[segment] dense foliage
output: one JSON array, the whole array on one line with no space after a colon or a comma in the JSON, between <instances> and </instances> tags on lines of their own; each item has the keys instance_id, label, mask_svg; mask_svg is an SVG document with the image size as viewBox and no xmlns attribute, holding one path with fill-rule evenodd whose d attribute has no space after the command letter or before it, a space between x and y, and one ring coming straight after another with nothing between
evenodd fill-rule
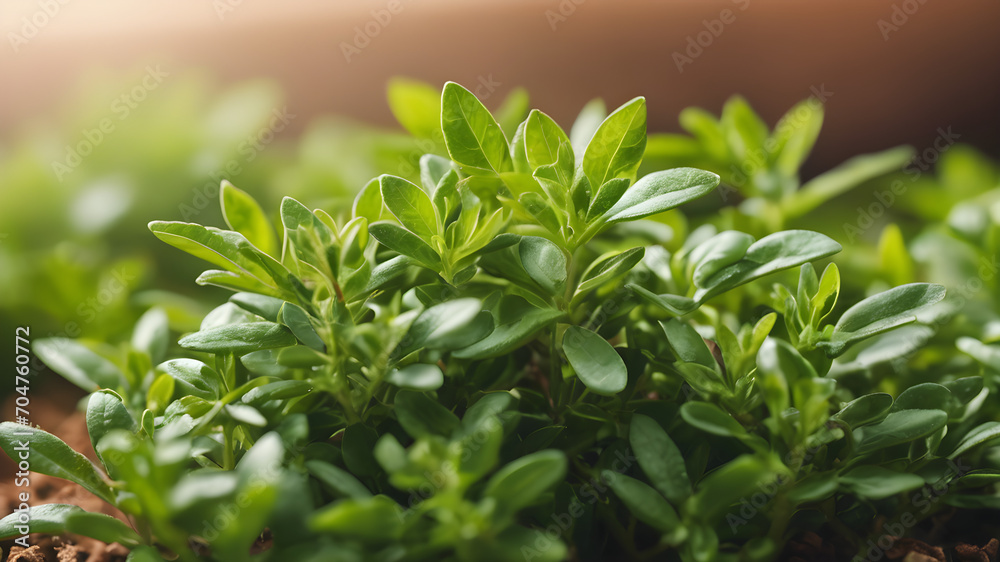
<instances>
[{"instance_id":1,"label":"dense foliage","mask_svg":"<svg viewBox=\"0 0 1000 562\"><path fill-rule=\"evenodd\" d=\"M906 148L858 158L801 186L797 174L819 132L823 107L813 99L796 108L772 131L737 97L719 118L691 109L681 119L693 136L647 136L645 99L636 98L606 116L600 104L589 104L568 134L542 111L525 114L517 97L493 115L465 88L450 82L439 95L418 83L396 82L389 98L402 124L430 147L411 174L377 176L361 189L350 208L310 209L290 196L281 201L279 230L252 196L223 181L220 197L226 230L192 223L153 221L148 228L161 240L213 265L196 280L235 292L175 344L164 312L154 307L141 318L129 343L117 347L59 338L38 340L33 350L50 368L90 392L86 419L100 468L41 429L30 430L34 470L75 481L126 514L133 525L64 504L32 507L32 531L69 531L134 547L132 560L243 560L266 527L274 544L253 560L606 560L610 559L771 560L799 531L829 529L862 552L893 523L907 529L946 506L996 507L1000 464L994 396L1000 362L993 273L981 268L1000 246L995 170L964 152L982 179L985 205L953 202L962 219L930 224L918 244L956 247L945 258L978 275L978 284L946 299L946 286L921 282L899 226L886 226L876 250L857 249L844 266L861 274L846 276L829 258L840 252L845 230L783 230L847 189L900 168L912 155ZM23 426L0 424L0 443L12 458ZM15 515L0 521L0 537L17 536ZM675 167L645 173L644 157ZM703 197L686 217L674 209ZM706 196L719 188L724 208Z\"/></svg>"}]
</instances>

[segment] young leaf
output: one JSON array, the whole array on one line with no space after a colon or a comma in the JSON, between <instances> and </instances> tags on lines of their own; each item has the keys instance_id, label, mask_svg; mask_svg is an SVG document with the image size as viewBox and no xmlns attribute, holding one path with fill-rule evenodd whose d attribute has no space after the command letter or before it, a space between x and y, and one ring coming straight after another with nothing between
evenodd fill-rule
<instances>
[{"instance_id":1,"label":"young leaf","mask_svg":"<svg viewBox=\"0 0 1000 562\"><path fill-rule=\"evenodd\" d=\"M642 177L626 190L622 196L604 215L600 222L608 224L638 219L665 211L702 196L714 189L719 183L720 177L713 173L692 168L678 168L670 170L655 172Z\"/></svg>"},{"instance_id":2,"label":"young leaf","mask_svg":"<svg viewBox=\"0 0 1000 562\"><path fill-rule=\"evenodd\" d=\"M496 174L510 170L511 166L508 144L503 132L491 114L473 94L461 86L453 82L448 82L443 89L441 101L441 126L448 151L452 159L472 174L485 172Z\"/></svg>"},{"instance_id":3,"label":"young leaf","mask_svg":"<svg viewBox=\"0 0 1000 562\"><path fill-rule=\"evenodd\" d=\"M638 414L633 414L629 430L629 442L642 470L660 493L675 505L679 505L691 495L692 490L683 456L675 443L654 419Z\"/></svg>"},{"instance_id":4,"label":"young leaf","mask_svg":"<svg viewBox=\"0 0 1000 562\"><path fill-rule=\"evenodd\" d=\"M441 230L434 207L428 195L417 186L402 178L389 175L384 175L379 178L382 197L386 207L407 230L421 237L424 241L429 242L433 236L441 234Z\"/></svg>"},{"instance_id":5,"label":"young leaf","mask_svg":"<svg viewBox=\"0 0 1000 562\"><path fill-rule=\"evenodd\" d=\"M373 223L369 228L371 235L382 244L388 248L400 254L411 258L436 271L441 268L441 259L437 252L419 237L404 229L392 223L386 222Z\"/></svg>"},{"instance_id":6,"label":"young leaf","mask_svg":"<svg viewBox=\"0 0 1000 562\"><path fill-rule=\"evenodd\" d=\"M134 433L138 430L138 425L124 405L120 396L110 390L104 390L93 393L89 398L86 416L86 422L92 445L97 452L97 443L109 432L116 429L122 429ZM107 466L99 452L98 459Z\"/></svg>"},{"instance_id":7,"label":"young leaf","mask_svg":"<svg viewBox=\"0 0 1000 562\"><path fill-rule=\"evenodd\" d=\"M586 104L581 110L574 122L570 132L570 137L573 150L576 154L583 154L594 135L605 119L607 115L605 104L601 99L593 99Z\"/></svg>"},{"instance_id":8,"label":"young leaf","mask_svg":"<svg viewBox=\"0 0 1000 562\"><path fill-rule=\"evenodd\" d=\"M646 103L644 98L638 97L623 105L606 118L589 141L583 158L582 167L592 186L603 186L609 179L620 178L634 179L644 152L646 143Z\"/></svg>"},{"instance_id":9,"label":"young leaf","mask_svg":"<svg viewBox=\"0 0 1000 562\"><path fill-rule=\"evenodd\" d=\"M726 437L734 437L741 438L747 433L744 427L730 415L714 404L703 402L692 401L684 403L680 410L681 415L685 422L696 428L711 434Z\"/></svg>"},{"instance_id":10,"label":"young leaf","mask_svg":"<svg viewBox=\"0 0 1000 562\"><path fill-rule=\"evenodd\" d=\"M11 422L1 422L0 427L0 446L11 459L19 459L19 451L30 450L31 462L31 471L75 482L105 501L114 504L114 494L103 478L87 458L73 450L57 437L47 432Z\"/></svg>"},{"instance_id":11,"label":"young leaf","mask_svg":"<svg viewBox=\"0 0 1000 562\"><path fill-rule=\"evenodd\" d=\"M840 318L834 328L833 335L829 342L820 342L818 346L824 348L828 356L835 357L843 353L850 344L906 324L915 321L914 312L918 309L940 301L945 295L945 288L940 285L924 283L914 283L897 287L867 298L848 309Z\"/></svg>"},{"instance_id":12,"label":"young leaf","mask_svg":"<svg viewBox=\"0 0 1000 562\"><path fill-rule=\"evenodd\" d=\"M627 369L621 357L611 344L600 335L579 326L570 326L565 332L562 343L569 363L589 390L597 394L611 396L623 391L628 381Z\"/></svg>"},{"instance_id":13,"label":"young leaf","mask_svg":"<svg viewBox=\"0 0 1000 562\"><path fill-rule=\"evenodd\" d=\"M272 256L276 255L280 250L273 226L255 199L247 193L237 188L224 179L221 184L220 193L222 212L225 220L230 229L240 233L252 244L265 253Z\"/></svg>"},{"instance_id":14,"label":"young leaf","mask_svg":"<svg viewBox=\"0 0 1000 562\"><path fill-rule=\"evenodd\" d=\"M547 115L537 110L531 110L525 125L524 136L526 159L532 171L540 167L553 164L558 160L560 146L570 142L565 132Z\"/></svg>"},{"instance_id":15,"label":"young leaf","mask_svg":"<svg viewBox=\"0 0 1000 562\"><path fill-rule=\"evenodd\" d=\"M277 289L271 273L275 268L280 268L280 264L275 263L265 268L264 260L273 260L255 248L242 234L194 224L179 222L152 221L148 228L160 239L188 253L262 286L266 288Z\"/></svg>"}]
</instances>

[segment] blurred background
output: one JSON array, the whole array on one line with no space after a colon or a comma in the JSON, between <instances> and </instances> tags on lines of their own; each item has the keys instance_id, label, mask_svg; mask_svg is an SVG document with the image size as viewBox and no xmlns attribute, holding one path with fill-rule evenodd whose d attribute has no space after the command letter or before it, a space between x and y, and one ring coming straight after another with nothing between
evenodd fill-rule
<instances>
[{"instance_id":1,"label":"blurred background","mask_svg":"<svg viewBox=\"0 0 1000 562\"><path fill-rule=\"evenodd\" d=\"M567 128L589 99L602 98L610 109L639 94L648 97L650 133L682 133L677 115L693 105L717 115L731 95L742 95L770 127L795 103L814 97L825 111L822 134L800 174L804 181L858 154L909 144L917 155L902 172L912 198L891 210L907 237L929 220L945 221L957 201L995 190L1000 121L1000 4L994 1L894 0L789 1L771 0L538 0L459 0L290 1L212 0L167 3L120 0L6 0L0 10L0 272L0 333L13 334L14 326L30 325L33 337L69 336L115 344L128 338L133 320L151 305L166 307L176 331L194 329L202 314L226 297L223 291L193 284L202 266L152 237L145 226L151 219L180 220L224 227L218 208L218 183L224 178L254 195L271 212L285 194L317 207L341 205L369 179L384 172L410 176L421 153L436 148L397 125L385 91L393 76L425 82L430 92L449 80L463 84L494 110L503 103L541 108ZM853 217L892 181L892 175L869 182L830 203ZM845 242L842 224L807 218L805 223ZM865 227L861 240L875 247L882 229ZM947 175L937 170L947 158L953 163Z\"/></svg>"}]
</instances>

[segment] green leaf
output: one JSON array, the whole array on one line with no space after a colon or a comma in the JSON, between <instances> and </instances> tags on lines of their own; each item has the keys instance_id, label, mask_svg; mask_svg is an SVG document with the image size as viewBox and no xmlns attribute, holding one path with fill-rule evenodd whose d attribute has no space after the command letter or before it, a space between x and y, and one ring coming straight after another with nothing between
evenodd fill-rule
<instances>
[{"instance_id":1,"label":"green leaf","mask_svg":"<svg viewBox=\"0 0 1000 562\"><path fill-rule=\"evenodd\" d=\"M223 216L230 229L243 235L249 242L268 255L275 256L280 250L274 228L256 200L247 193L235 187L227 180L221 181L220 197Z\"/></svg>"},{"instance_id":2,"label":"green leaf","mask_svg":"<svg viewBox=\"0 0 1000 562\"><path fill-rule=\"evenodd\" d=\"M359 499L372 497L371 492L356 478L348 472L332 464L318 460L309 460L304 463L307 470L328 488L340 496Z\"/></svg>"},{"instance_id":3,"label":"green leaf","mask_svg":"<svg viewBox=\"0 0 1000 562\"><path fill-rule=\"evenodd\" d=\"M419 160L421 183L428 194L434 195L435 205L437 201L438 189L442 181L448 175L454 176L457 184L457 175L454 174L454 169L452 161L434 154L424 154ZM381 176L379 180L381 186Z\"/></svg>"},{"instance_id":4,"label":"green leaf","mask_svg":"<svg viewBox=\"0 0 1000 562\"><path fill-rule=\"evenodd\" d=\"M628 188L622 196L603 216L601 224L611 224L623 221L639 219L668 210L707 194L719 184L720 178L714 173L692 168L677 168L651 173L641 178Z\"/></svg>"},{"instance_id":5,"label":"green leaf","mask_svg":"<svg viewBox=\"0 0 1000 562\"><path fill-rule=\"evenodd\" d=\"M596 194L592 198L590 205L587 211L587 221L591 222L601 217L618 202L631 185L632 181L627 178L614 178L609 180L599 187Z\"/></svg>"},{"instance_id":6,"label":"green leaf","mask_svg":"<svg viewBox=\"0 0 1000 562\"><path fill-rule=\"evenodd\" d=\"M1000 437L1000 422L989 421L984 423L969 431L962 439L952 452L948 456L949 459L953 459L961 455L967 451L982 444Z\"/></svg>"},{"instance_id":7,"label":"green leaf","mask_svg":"<svg viewBox=\"0 0 1000 562\"><path fill-rule=\"evenodd\" d=\"M567 263L565 254L552 242L544 238L532 236L523 236L518 247L520 259L524 269L532 279L550 295L562 295L565 289L567 270Z\"/></svg>"},{"instance_id":8,"label":"green leaf","mask_svg":"<svg viewBox=\"0 0 1000 562\"><path fill-rule=\"evenodd\" d=\"M453 82L447 82L443 90L441 101L441 126L448 151L452 159L463 167L464 171L471 174L486 172L497 174L511 170L511 165L508 144L503 132L491 114L473 94L461 86Z\"/></svg>"},{"instance_id":9,"label":"green leaf","mask_svg":"<svg viewBox=\"0 0 1000 562\"><path fill-rule=\"evenodd\" d=\"M149 224L149 228L158 238L171 245L222 268L263 288L260 292L277 291L277 286L270 272L281 269L280 264L259 251L242 234L189 223L177 222L154 221ZM273 263L263 263L268 260Z\"/></svg>"},{"instance_id":10,"label":"green leaf","mask_svg":"<svg viewBox=\"0 0 1000 562\"><path fill-rule=\"evenodd\" d=\"M599 395L612 396L625 389L628 381L627 369L621 357L611 344L601 336L596 333L579 326L570 326L563 335L562 345L571 366L589 390Z\"/></svg>"},{"instance_id":11,"label":"green leaf","mask_svg":"<svg viewBox=\"0 0 1000 562\"><path fill-rule=\"evenodd\" d=\"M423 393L409 390L401 390L396 396L394 402L394 410L398 419L404 430L414 438L430 435L450 436L459 425L460 421L456 416L437 401Z\"/></svg>"},{"instance_id":12,"label":"green leaf","mask_svg":"<svg viewBox=\"0 0 1000 562\"><path fill-rule=\"evenodd\" d=\"M532 171L540 167L556 163L559 155L559 149L562 144L569 144L569 139L565 132L546 114L537 110L532 110L527 119L524 132L526 159Z\"/></svg>"},{"instance_id":13,"label":"green leaf","mask_svg":"<svg viewBox=\"0 0 1000 562\"><path fill-rule=\"evenodd\" d=\"M291 380L278 381L253 388L248 391L242 396L241 401L247 404L254 405L260 405L272 400L287 400L308 394L313 388L313 384L307 381Z\"/></svg>"},{"instance_id":14,"label":"green leaf","mask_svg":"<svg viewBox=\"0 0 1000 562\"><path fill-rule=\"evenodd\" d=\"M948 411L953 401L950 391L942 385L934 383L922 383L910 387L903 391L896 399L892 407L892 412L909 409L936 409Z\"/></svg>"},{"instance_id":15,"label":"green leaf","mask_svg":"<svg viewBox=\"0 0 1000 562\"><path fill-rule=\"evenodd\" d=\"M718 371L718 363L702 337L691 325L675 319L664 322L660 321L660 325L666 336L668 343L679 361L698 364L710 368L714 371Z\"/></svg>"},{"instance_id":16,"label":"green leaf","mask_svg":"<svg viewBox=\"0 0 1000 562\"><path fill-rule=\"evenodd\" d=\"M795 105L778 122L771 137L775 147L774 151L777 155L775 166L780 172L789 177L796 177L800 168L811 151L822 126L824 114L824 107L822 103L813 97Z\"/></svg>"},{"instance_id":17,"label":"green leaf","mask_svg":"<svg viewBox=\"0 0 1000 562\"><path fill-rule=\"evenodd\" d=\"M863 498L877 500L919 488L925 484L924 479L917 475L897 472L882 467L871 465L863 465L855 468L839 476L840 484L849 491Z\"/></svg>"},{"instance_id":18,"label":"green leaf","mask_svg":"<svg viewBox=\"0 0 1000 562\"><path fill-rule=\"evenodd\" d=\"M945 295L945 288L940 285L924 283L914 283L897 287L864 299L847 310L840 318L834 328L833 334L829 342L821 342L816 344L825 350L828 356L835 357L843 353L850 344L917 320L913 314L916 310L940 301Z\"/></svg>"},{"instance_id":19,"label":"green leaf","mask_svg":"<svg viewBox=\"0 0 1000 562\"><path fill-rule=\"evenodd\" d=\"M222 379L215 371L203 363L193 359L175 359L163 363L156 368L175 379L175 389L180 396L193 395L211 401L218 399L222 393Z\"/></svg>"},{"instance_id":20,"label":"green leaf","mask_svg":"<svg viewBox=\"0 0 1000 562\"><path fill-rule=\"evenodd\" d=\"M386 247L402 255L412 258L435 271L440 270L442 265L440 256L432 247L415 235L393 223L385 222L379 222L370 225L369 229L372 236ZM376 273L373 272L373 279Z\"/></svg>"},{"instance_id":21,"label":"green leaf","mask_svg":"<svg viewBox=\"0 0 1000 562\"><path fill-rule=\"evenodd\" d=\"M487 335L472 325L480 316L482 309L482 302L474 298L459 298L426 308L413 322L408 331L409 343L401 348L401 353L405 355L421 347L436 349L452 349L456 347L463 347L475 342L467 342L469 329L476 331L480 337Z\"/></svg>"},{"instance_id":22,"label":"green leaf","mask_svg":"<svg viewBox=\"0 0 1000 562\"><path fill-rule=\"evenodd\" d=\"M137 322L132 334L131 343L132 347L149 355L152 363L159 363L165 357L170 341L170 334L167 314L163 308L154 307L145 312Z\"/></svg>"},{"instance_id":23,"label":"green leaf","mask_svg":"<svg viewBox=\"0 0 1000 562\"><path fill-rule=\"evenodd\" d=\"M893 404L891 395L884 393L874 393L857 398L846 405L833 417L847 423L849 427L854 428L879 421L885 418Z\"/></svg>"},{"instance_id":24,"label":"green leaf","mask_svg":"<svg viewBox=\"0 0 1000 562\"><path fill-rule=\"evenodd\" d=\"M226 325L193 333L181 338L178 343L183 348L217 354L226 354L230 353L241 355L254 351L292 346L297 343L295 336L284 326L270 322L252 322L239 324Z\"/></svg>"},{"instance_id":25,"label":"green leaf","mask_svg":"<svg viewBox=\"0 0 1000 562\"><path fill-rule=\"evenodd\" d=\"M426 242L430 242L433 236L441 234L441 230L433 204L427 194L417 186L402 178L389 175L383 175L379 177L382 197L386 207L406 229L422 238Z\"/></svg>"},{"instance_id":26,"label":"green leaf","mask_svg":"<svg viewBox=\"0 0 1000 562\"><path fill-rule=\"evenodd\" d=\"M348 426L344 431L342 439L342 447L344 462L348 469L357 476L371 476L377 474L380 470L373 453L378 437L375 430L365 425L359 423Z\"/></svg>"},{"instance_id":27,"label":"green leaf","mask_svg":"<svg viewBox=\"0 0 1000 562\"><path fill-rule=\"evenodd\" d=\"M71 382L89 392L102 388L118 388L125 383L125 376L117 366L75 340L67 338L48 338L36 340L32 347L35 354L51 369Z\"/></svg>"},{"instance_id":28,"label":"green leaf","mask_svg":"<svg viewBox=\"0 0 1000 562\"><path fill-rule=\"evenodd\" d=\"M107 543L119 543L128 547L138 546L143 543L141 537L130 527L119 519L100 513L91 513L83 511L70 513L65 520L66 530L72 533L89 537Z\"/></svg>"},{"instance_id":29,"label":"green leaf","mask_svg":"<svg viewBox=\"0 0 1000 562\"><path fill-rule=\"evenodd\" d=\"M519 347L529 340L541 329L564 317L565 313L555 308L539 308L527 302L524 298L514 295L505 295L494 312L495 328L488 336L467 347L455 351L451 356L466 359L481 359L505 354Z\"/></svg>"},{"instance_id":30,"label":"green leaf","mask_svg":"<svg viewBox=\"0 0 1000 562\"><path fill-rule=\"evenodd\" d=\"M1 422L0 427L0 446L11 459L19 459L19 451L30 450L31 471L75 482L108 503L114 504L114 494L104 479L87 458L73 450L56 436L41 430L9 422Z\"/></svg>"},{"instance_id":31,"label":"green leaf","mask_svg":"<svg viewBox=\"0 0 1000 562\"><path fill-rule=\"evenodd\" d=\"M583 154L588 146L595 133L604 121L607 115L605 104L601 99L593 99L586 104L581 110L573 124L570 133L571 144L573 149L576 154Z\"/></svg>"},{"instance_id":32,"label":"green leaf","mask_svg":"<svg viewBox=\"0 0 1000 562\"><path fill-rule=\"evenodd\" d=\"M679 505L691 495L692 490L683 456L675 443L655 420L646 416L634 414L631 419L629 431L629 442L642 470L659 492L674 505Z\"/></svg>"},{"instance_id":33,"label":"green leaf","mask_svg":"<svg viewBox=\"0 0 1000 562\"><path fill-rule=\"evenodd\" d=\"M94 393L89 397L86 415L86 422L90 439L95 451L97 451L97 444L106 434L115 429L121 429L134 433L138 431L138 425L126 408L120 396L111 390L103 390ZM98 459L107 466L99 452Z\"/></svg>"},{"instance_id":34,"label":"green leaf","mask_svg":"<svg viewBox=\"0 0 1000 562\"><path fill-rule=\"evenodd\" d=\"M309 528L314 532L330 533L347 538L368 542L394 542L400 534L403 520L401 516L402 510L395 501L383 494L367 498L352 498L339 501L313 512L309 519Z\"/></svg>"},{"instance_id":35,"label":"green leaf","mask_svg":"<svg viewBox=\"0 0 1000 562\"><path fill-rule=\"evenodd\" d=\"M320 337L312 323L310 315L297 305L287 302L285 302L279 311L277 318L277 322L287 327L297 340L307 346L321 353L326 352L326 345ZM258 349L265 349L264 346Z\"/></svg>"},{"instance_id":36,"label":"green leaf","mask_svg":"<svg viewBox=\"0 0 1000 562\"><path fill-rule=\"evenodd\" d=\"M758 240L748 248L742 260L721 269L705 282L705 287L698 289L693 299L700 304L714 296L774 272L790 268L837 253L843 248L831 238L817 232L798 230L789 230L775 233Z\"/></svg>"},{"instance_id":37,"label":"green leaf","mask_svg":"<svg viewBox=\"0 0 1000 562\"><path fill-rule=\"evenodd\" d=\"M713 522L721 518L742 498L748 497L760 490L760 483L775 478L776 474L766 461L753 455L743 455L721 466L709 474L698 484L697 491L686 504L687 512L699 520Z\"/></svg>"},{"instance_id":38,"label":"green leaf","mask_svg":"<svg viewBox=\"0 0 1000 562\"><path fill-rule=\"evenodd\" d=\"M603 186L608 180L621 177L634 180L646 146L646 103L644 98L637 97L619 108L609 115L598 128L588 143L582 162L582 167L592 186Z\"/></svg>"},{"instance_id":39,"label":"green leaf","mask_svg":"<svg viewBox=\"0 0 1000 562\"><path fill-rule=\"evenodd\" d=\"M324 365L329 364L330 358L324 353L304 345L296 345L289 347L283 348L278 351L276 358L278 365L293 368L303 368L307 369Z\"/></svg>"},{"instance_id":40,"label":"green leaf","mask_svg":"<svg viewBox=\"0 0 1000 562\"><path fill-rule=\"evenodd\" d=\"M742 438L746 433L745 428L730 415L714 404L703 402L692 401L684 403L680 409L680 413L685 422L694 427L708 433L720 436Z\"/></svg>"},{"instance_id":41,"label":"green leaf","mask_svg":"<svg viewBox=\"0 0 1000 562\"><path fill-rule=\"evenodd\" d=\"M600 286L624 275L633 269L642 259L646 250L642 246L616 253L606 254L594 260L581 277L580 283L577 289L576 295L581 295Z\"/></svg>"},{"instance_id":42,"label":"green leaf","mask_svg":"<svg viewBox=\"0 0 1000 562\"><path fill-rule=\"evenodd\" d=\"M695 247L688 256L689 267L693 266L693 274L692 279L695 286L700 288L705 287L710 278L722 269L743 259L749 249L755 241L753 237L745 233L731 230L721 232Z\"/></svg>"},{"instance_id":43,"label":"green leaf","mask_svg":"<svg viewBox=\"0 0 1000 562\"><path fill-rule=\"evenodd\" d=\"M818 176L805 184L796 192L781 203L782 215L791 218L801 216L814 209L830 199L855 187L866 181L903 168L913 158L914 152L911 147L899 147L880 152L858 156L825 173Z\"/></svg>"},{"instance_id":44,"label":"green leaf","mask_svg":"<svg viewBox=\"0 0 1000 562\"><path fill-rule=\"evenodd\" d=\"M565 478L567 467L567 461L564 453L556 450L544 450L517 459L498 470L487 482L482 496L494 498L497 504L497 512L507 516L512 515L521 509L537 502L540 495L548 491Z\"/></svg>"},{"instance_id":45,"label":"green leaf","mask_svg":"<svg viewBox=\"0 0 1000 562\"><path fill-rule=\"evenodd\" d=\"M859 443L855 454L860 456L885 449L892 446L913 441L931 434L944 427L948 419L947 413L939 410L904 410L888 414L885 419L877 424L862 427L854 429L854 440Z\"/></svg>"},{"instance_id":46,"label":"green leaf","mask_svg":"<svg viewBox=\"0 0 1000 562\"><path fill-rule=\"evenodd\" d=\"M415 363L399 369L393 369L386 376L386 381L401 388L405 388L417 390L435 390L441 387L444 382L444 374L439 366L435 364L429 364Z\"/></svg>"},{"instance_id":47,"label":"green leaf","mask_svg":"<svg viewBox=\"0 0 1000 562\"><path fill-rule=\"evenodd\" d=\"M638 285L629 283L624 285L643 301L663 309L676 316L682 316L697 309L699 305L692 299L678 295L668 294L658 295Z\"/></svg>"},{"instance_id":48,"label":"green leaf","mask_svg":"<svg viewBox=\"0 0 1000 562\"><path fill-rule=\"evenodd\" d=\"M640 481L619 473L610 473L607 479L607 484L623 502L637 519L651 526L662 533L672 532L676 533L681 524L678 514L665 499L651 487Z\"/></svg>"},{"instance_id":49,"label":"green leaf","mask_svg":"<svg viewBox=\"0 0 1000 562\"><path fill-rule=\"evenodd\" d=\"M387 91L388 102L390 109L397 120L413 137L437 140L441 138L441 124L440 119L441 95L436 89L421 81L398 77L390 79Z\"/></svg>"},{"instance_id":50,"label":"green leaf","mask_svg":"<svg viewBox=\"0 0 1000 562\"><path fill-rule=\"evenodd\" d=\"M383 205L378 177L370 181L360 190L355 199L352 206L352 216L357 217L366 217L370 223L382 218Z\"/></svg>"},{"instance_id":51,"label":"green leaf","mask_svg":"<svg viewBox=\"0 0 1000 562\"><path fill-rule=\"evenodd\" d=\"M65 504L44 504L29 507L27 514L16 512L9 514L0 520L0 540L4 541L16 538L29 533L38 533L55 535L62 534L66 529L66 521L69 516L76 513L85 513L79 506ZM24 525L19 519L25 515L28 515L28 524ZM28 526L27 532L24 532L23 526Z\"/></svg>"}]
</instances>

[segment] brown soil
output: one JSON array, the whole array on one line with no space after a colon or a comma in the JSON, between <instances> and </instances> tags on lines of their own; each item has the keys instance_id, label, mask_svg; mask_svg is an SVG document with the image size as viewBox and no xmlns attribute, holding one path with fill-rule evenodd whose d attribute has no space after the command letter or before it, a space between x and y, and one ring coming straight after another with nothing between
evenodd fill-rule
<instances>
[{"instance_id":1,"label":"brown soil","mask_svg":"<svg viewBox=\"0 0 1000 562\"><path fill-rule=\"evenodd\" d=\"M119 544L110 545L88 538L69 534L59 537L32 533L29 537L30 548L26 549L14 544L13 540L0 542L1 559L10 562L123 562L129 551ZM58 436L72 448L88 457L93 462L97 462L86 429L84 415L73 407L80 394L50 385L46 396L33 400L31 406L31 421L37 426ZM94 496L79 485L54 477L33 473L30 478L31 506L55 503L74 504L87 511L107 514L128 522L127 518L117 509ZM18 507L17 494L26 490L14 486L15 464L5 455L0 454L0 474L12 475L0 481L0 508L4 516ZM11 403L3 406L3 411L14 411Z\"/></svg>"}]
</instances>

